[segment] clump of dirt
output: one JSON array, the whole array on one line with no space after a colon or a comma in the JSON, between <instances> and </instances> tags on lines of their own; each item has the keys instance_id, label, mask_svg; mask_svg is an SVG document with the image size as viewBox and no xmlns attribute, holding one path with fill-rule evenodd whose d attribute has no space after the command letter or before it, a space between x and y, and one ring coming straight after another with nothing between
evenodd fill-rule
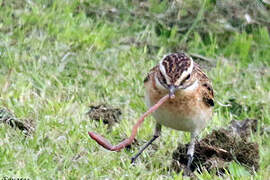
<instances>
[{"instance_id":1,"label":"clump of dirt","mask_svg":"<svg viewBox=\"0 0 270 180\"><path fill-rule=\"evenodd\" d=\"M191 175L196 170L201 171L205 170L209 171L215 171L218 175L223 174L228 167L228 163L233 160L239 163L247 168L251 173L258 170L259 166L259 149L258 144L254 142L250 142L249 139L251 132L257 132L257 120L253 119L247 119L242 121L233 120L227 128L222 128L218 130L215 130L200 141L196 142L195 146L194 159L191 165L191 171L193 171L188 174ZM173 152L173 161L170 167L177 172L184 170L184 172L187 172L187 164L188 158L187 154L188 144L179 144L178 148Z\"/></svg>"},{"instance_id":2,"label":"clump of dirt","mask_svg":"<svg viewBox=\"0 0 270 180\"><path fill-rule=\"evenodd\" d=\"M32 120L25 119L23 120L16 118L14 114L9 110L5 108L0 108L0 123L3 123L7 124L13 128L17 128L22 131L25 135L30 135L34 130L33 124Z\"/></svg>"},{"instance_id":3,"label":"clump of dirt","mask_svg":"<svg viewBox=\"0 0 270 180\"><path fill-rule=\"evenodd\" d=\"M113 108L105 104L101 104L96 106L92 105L87 113L90 119L98 121L102 120L103 123L109 125L109 127L113 126L115 123L119 122L120 118L120 116L122 113L120 109L118 108Z\"/></svg>"}]
</instances>

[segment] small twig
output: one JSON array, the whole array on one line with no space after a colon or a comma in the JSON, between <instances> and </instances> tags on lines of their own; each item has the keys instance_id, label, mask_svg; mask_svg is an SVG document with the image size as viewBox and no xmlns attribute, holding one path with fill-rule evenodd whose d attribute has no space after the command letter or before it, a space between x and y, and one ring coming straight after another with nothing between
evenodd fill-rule
<instances>
[{"instance_id":1,"label":"small twig","mask_svg":"<svg viewBox=\"0 0 270 180\"><path fill-rule=\"evenodd\" d=\"M208 144L204 143L202 145L206 147L204 148L208 148L208 149L213 151L217 153L215 154L219 157L231 157L232 155L232 154L224 149L212 146Z\"/></svg>"},{"instance_id":2,"label":"small twig","mask_svg":"<svg viewBox=\"0 0 270 180\"><path fill-rule=\"evenodd\" d=\"M206 57L199 54L193 53L189 53L192 57L201 59L205 61L213 63L215 60L211 58Z\"/></svg>"},{"instance_id":3,"label":"small twig","mask_svg":"<svg viewBox=\"0 0 270 180\"><path fill-rule=\"evenodd\" d=\"M145 118L159 108L164 102L170 98L169 95L167 95L162 98L153 106L146 112L142 115L138 121L133 127L132 132L130 137L121 142L117 145L114 146L103 137L93 132L88 132L89 136L93 139L100 145L104 147L106 149L112 151L119 151L132 143L137 133L137 131L139 127L143 122Z\"/></svg>"},{"instance_id":4,"label":"small twig","mask_svg":"<svg viewBox=\"0 0 270 180\"><path fill-rule=\"evenodd\" d=\"M216 101L220 106L225 107L231 107L233 105L229 104L224 104L219 101L216 100Z\"/></svg>"}]
</instances>

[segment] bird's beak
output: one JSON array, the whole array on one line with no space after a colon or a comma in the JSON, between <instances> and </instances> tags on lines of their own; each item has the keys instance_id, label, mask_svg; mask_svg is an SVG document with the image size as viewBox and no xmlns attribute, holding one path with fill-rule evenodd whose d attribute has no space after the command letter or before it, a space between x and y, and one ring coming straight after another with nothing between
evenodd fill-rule
<instances>
[{"instance_id":1,"label":"bird's beak","mask_svg":"<svg viewBox=\"0 0 270 180\"><path fill-rule=\"evenodd\" d=\"M173 85L170 85L169 88L169 96L172 100L175 96L175 94L174 94L177 88Z\"/></svg>"}]
</instances>

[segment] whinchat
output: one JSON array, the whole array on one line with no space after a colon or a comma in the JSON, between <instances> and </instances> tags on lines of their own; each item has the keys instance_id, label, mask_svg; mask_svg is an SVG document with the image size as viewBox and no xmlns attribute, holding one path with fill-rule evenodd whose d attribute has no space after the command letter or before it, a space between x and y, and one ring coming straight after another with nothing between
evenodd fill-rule
<instances>
[{"instance_id":1,"label":"whinchat","mask_svg":"<svg viewBox=\"0 0 270 180\"><path fill-rule=\"evenodd\" d=\"M161 132L161 126L163 125L177 130L189 132L191 133L191 138L187 153L188 157L188 161L187 166L189 169L193 159L195 141L200 132L204 129L212 117L214 102L214 94L211 82L206 75L201 69L198 64L194 62L192 58L185 53L173 53L165 56L160 62L160 63L151 69L144 81L145 91L145 98L147 106L150 107L157 103L163 96L169 93L172 98L171 98L158 108L153 114L156 121L156 125L153 138L131 159L133 163L137 158L154 140L160 136Z\"/></svg>"}]
</instances>

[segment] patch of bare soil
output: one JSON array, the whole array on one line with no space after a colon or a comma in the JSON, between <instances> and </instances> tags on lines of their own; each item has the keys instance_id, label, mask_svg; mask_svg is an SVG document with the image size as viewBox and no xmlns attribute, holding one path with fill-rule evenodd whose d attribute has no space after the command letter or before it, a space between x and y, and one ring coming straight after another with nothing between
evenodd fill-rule
<instances>
[{"instance_id":1,"label":"patch of bare soil","mask_svg":"<svg viewBox=\"0 0 270 180\"><path fill-rule=\"evenodd\" d=\"M257 132L257 120L253 119L247 119L242 121L233 120L228 127L215 130L200 141L196 142L195 147L194 159L191 166L191 171L193 171L188 174L192 176L194 171L204 171L202 170L213 171L219 175L223 174L228 169L228 165L230 161L235 161L240 164L247 168L251 173L258 170L259 166L259 145L255 142L250 142L249 139L251 132ZM179 144L178 148L173 152L173 161L170 168L177 172L184 170L184 172L188 172L187 171L186 167L188 159L187 154L188 144Z\"/></svg>"},{"instance_id":2,"label":"patch of bare soil","mask_svg":"<svg viewBox=\"0 0 270 180\"><path fill-rule=\"evenodd\" d=\"M90 119L97 121L103 120L102 121L104 124L109 124L109 127L113 126L114 124L119 122L120 120L120 116L122 113L120 109L118 108L113 108L105 104L101 104L96 106L92 105L87 113Z\"/></svg>"},{"instance_id":3,"label":"patch of bare soil","mask_svg":"<svg viewBox=\"0 0 270 180\"><path fill-rule=\"evenodd\" d=\"M16 118L14 114L9 110L5 108L0 108L0 123L4 123L12 127L13 128L17 128L22 131L25 135L30 135L34 130L34 128L33 121L28 119L24 119L24 120Z\"/></svg>"}]
</instances>

